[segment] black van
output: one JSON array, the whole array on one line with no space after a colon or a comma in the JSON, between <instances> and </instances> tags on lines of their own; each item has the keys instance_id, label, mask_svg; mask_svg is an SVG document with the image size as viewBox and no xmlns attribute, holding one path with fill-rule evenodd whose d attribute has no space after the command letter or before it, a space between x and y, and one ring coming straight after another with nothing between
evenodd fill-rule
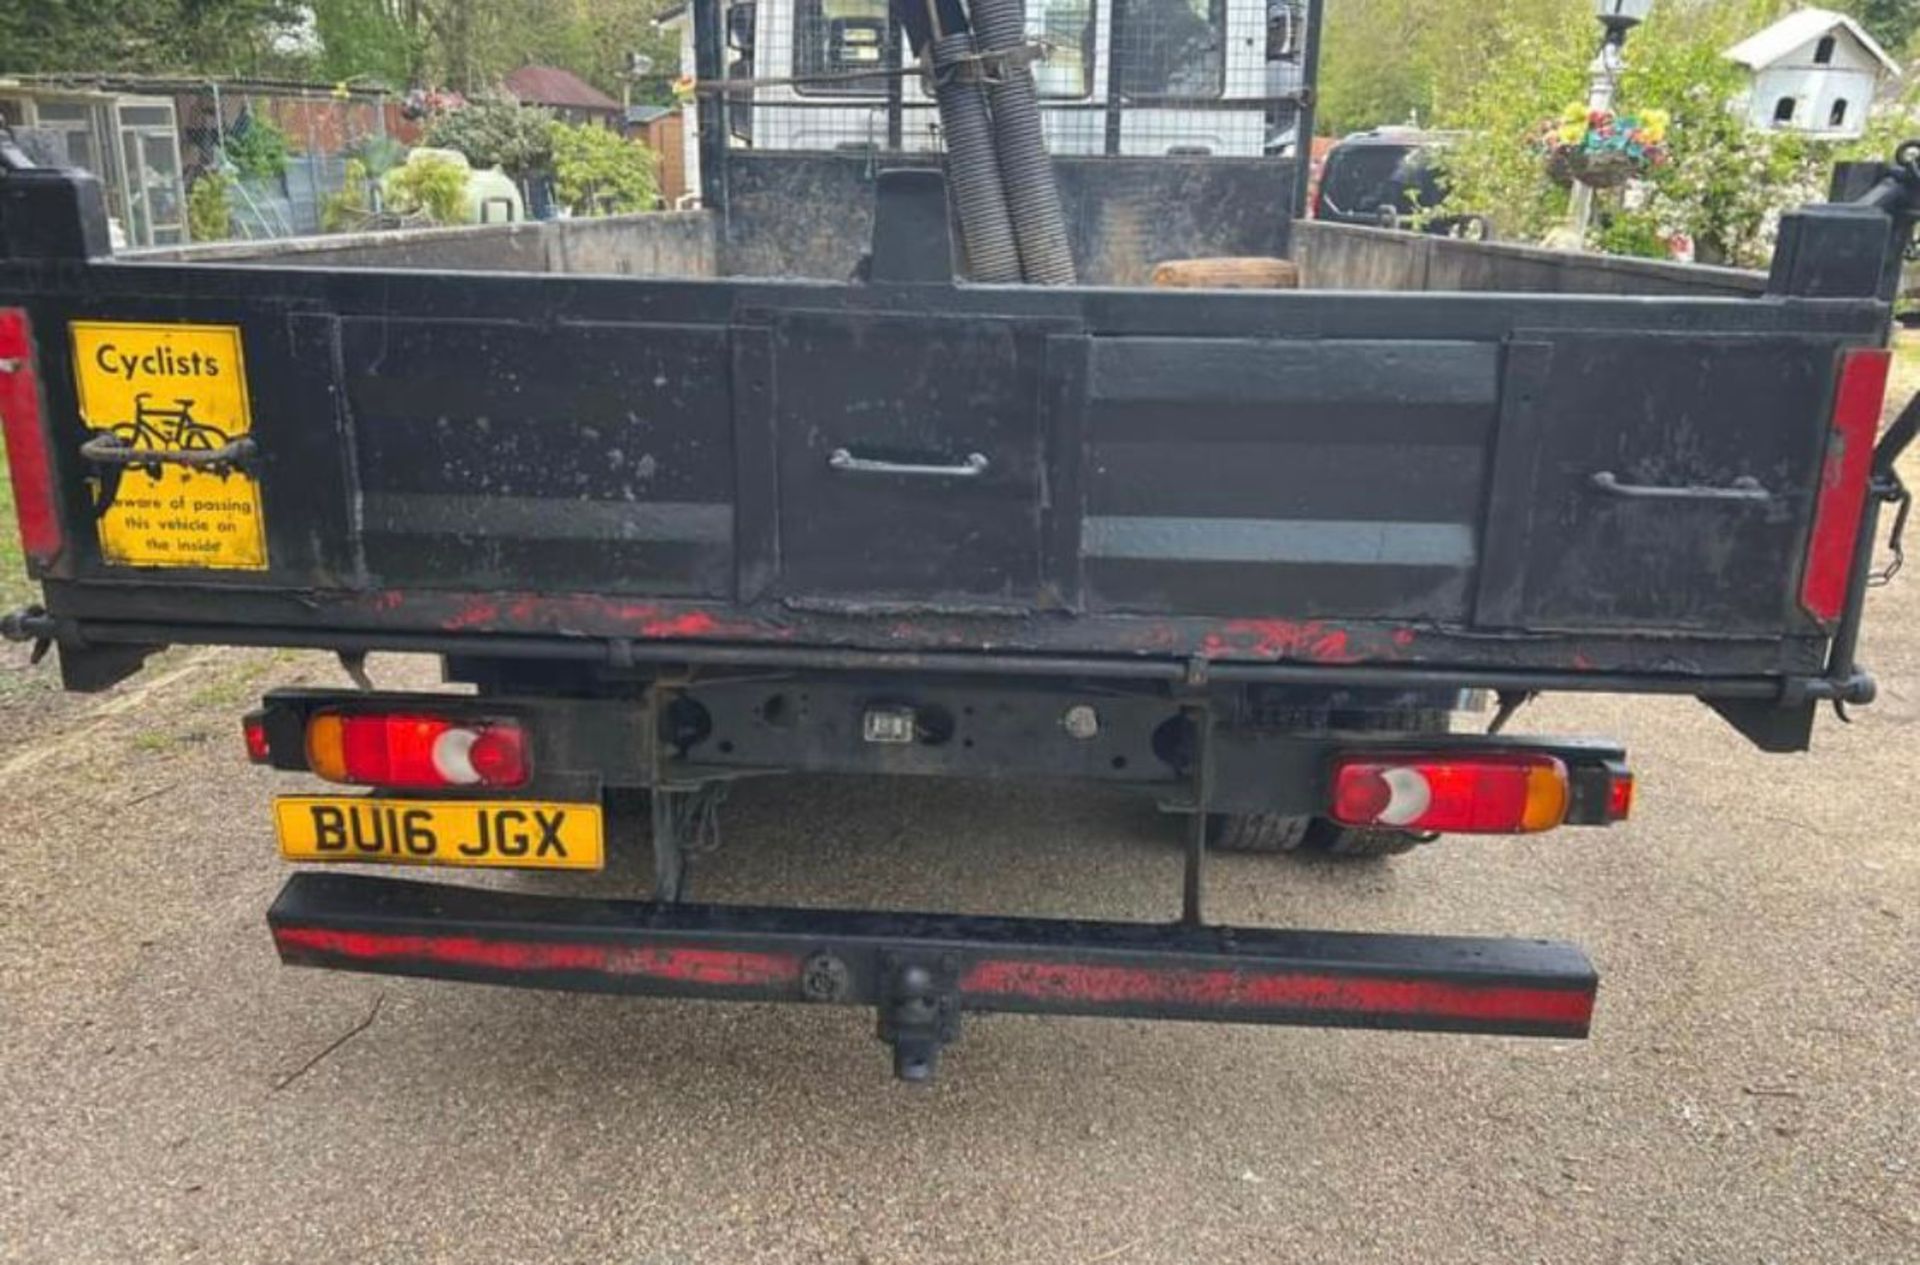
<instances>
[{"instance_id":1,"label":"black van","mask_svg":"<svg viewBox=\"0 0 1920 1265\"><path fill-rule=\"evenodd\" d=\"M1450 138L1446 135L1406 128L1384 128L1348 136L1327 152L1314 205L1314 217L1327 222L1387 228L1414 228L1423 214L1443 205L1449 193L1440 157ZM1424 232L1482 241L1492 235L1486 218L1479 216L1440 216L1424 221Z\"/></svg>"}]
</instances>

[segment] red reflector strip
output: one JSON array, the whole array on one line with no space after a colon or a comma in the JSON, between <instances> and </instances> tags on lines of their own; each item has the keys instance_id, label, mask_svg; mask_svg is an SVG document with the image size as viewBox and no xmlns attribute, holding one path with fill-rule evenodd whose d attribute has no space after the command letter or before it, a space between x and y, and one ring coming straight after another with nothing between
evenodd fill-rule
<instances>
[{"instance_id":1,"label":"red reflector strip","mask_svg":"<svg viewBox=\"0 0 1920 1265\"><path fill-rule=\"evenodd\" d=\"M62 550L62 531L54 495L30 326L24 310L0 308L0 423L13 486L20 537L25 555L41 566L49 566Z\"/></svg>"},{"instance_id":2,"label":"red reflector strip","mask_svg":"<svg viewBox=\"0 0 1920 1265\"><path fill-rule=\"evenodd\" d=\"M1097 1004L1185 1005L1212 1010L1274 1010L1341 1015L1535 1023L1584 1031L1592 1018L1594 992L1501 985L1480 986L1435 980L1242 970L1153 969L990 959L973 965L958 985L963 995L1024 998L1037 1002Z\"/></svg>"},{"instance_id":3,"label":"red reflector strip","mask_svg":"<svg viewBox=\"0 0 1920 1265\"><path fill-rule=\"evenodd\" d=\"M1874 443L1885 399L1892 353L1884 349L1860 349L1846 352L1841 363L1828 447L1820 478L1814 520L1800 593L1802 606L1822 623L1833 624L1843 615L1852 577L1855 552L1867 502Z\"/></svg>"},{"instance_id":4,"label":"red reflector strip","mask_svg":"<svg viewBox=\"0 0 1920 1265\"><path fill-rule=\"evenodd\" d=\"M297 951L363 962L419 962L527 973L588 972L627 977L646 977L689 984L744 987L798 985L800 960L794 955L688 947L640 947L574 942L529 942L451 935L411 935L283 926L274 929L275 942L282 952Z\"/></svg>"}]
</instances>

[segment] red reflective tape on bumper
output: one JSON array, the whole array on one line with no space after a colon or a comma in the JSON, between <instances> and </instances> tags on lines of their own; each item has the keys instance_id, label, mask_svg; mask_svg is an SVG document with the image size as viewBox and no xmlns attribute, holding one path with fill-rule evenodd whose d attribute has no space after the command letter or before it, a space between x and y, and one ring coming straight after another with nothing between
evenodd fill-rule
<instances>
[{"instance_id":1,"label":"red reflective tape on bumper","mask_svg":"<svg viewBox=\"0 0 1920 1265\"><path fill-rule=\"evenodd\" d=\"M306 952L364 962L427 962L510 972L590 972L618 976L639 976L699 985L761 987L797 983L800 961L793 955L682 947L635 947L587 943L513 941L464 936L421 936L283 926L274 930L275 943L284 951Z\"/></svg>"},{"instance_id":2,"label":"red reflective tape on bumper","mask_svg":"<svg viewBox=\"0 0 1920 1265\"><path fill-rule=\"evenodd\" d=\"M1239 1008L1390 1017L1400 1016L1458 1020L1517 1021L1584 1027L1592 1020L1593 992L1500 985L1480 986L1439 981L1297 973L1265 974L1250 971L1154 969L989 959L972 966L959 982L962 995L1021 997L1029 1000L1102 1004L1187 1005L1226 1012Z\"/></svg>"},{"instance_id":3,"label":"red reflective tape on bumper","mask_svg":"<svg viewBox=\"0 0 1920 1265\"><path fill-rule=\"evenodd\" d=\"M1822 623L1833 624L1843 615L1852 580L1856 547L1867 504L1874 443L1884 404L1892 354L1883 348L1848 351L1842 358L1831 424L1831 433L1820 477L1814 522L1802 581L1801 604Z\"/></svg>"},{"instance_id":4,"label":"red reflective tape on bumper","mask_svg":"<svg viewBox=\"0 0 1920 1265\"><path fill-rule=\"evenodd\" d=\"M20 536L25 555L42 566L50 565L61 551L62 530L55 500L30 325L23 309L0 309L0 410L0 427L12 481Z\"/></svg>"}]
</instances>

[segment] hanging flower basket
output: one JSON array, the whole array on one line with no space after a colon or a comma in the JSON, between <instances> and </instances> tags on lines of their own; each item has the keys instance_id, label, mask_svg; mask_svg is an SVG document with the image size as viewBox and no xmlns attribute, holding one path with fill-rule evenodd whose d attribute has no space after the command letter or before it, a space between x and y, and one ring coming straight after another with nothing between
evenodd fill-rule
<instances>
[{"instance_id":1,"label":"hanging flower basket","mask_svg":"<svg viewBox=\"0 0 1920 1265\"><path fill-rule=\"evenodd\" d=\"M1666 142L1670 119L1665 111L1653 110L1640 115L1619 115L1574 104L1558 121L1542 125L1536 144L1550 178L1564 187L1579 183L1597 189L1614 189L1671 161Z\"/></svg>"}]
</instances>

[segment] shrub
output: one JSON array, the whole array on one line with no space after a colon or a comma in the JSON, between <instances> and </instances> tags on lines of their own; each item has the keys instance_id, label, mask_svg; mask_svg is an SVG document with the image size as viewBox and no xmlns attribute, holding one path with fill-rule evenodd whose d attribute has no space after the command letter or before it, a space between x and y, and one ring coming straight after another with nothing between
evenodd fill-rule
<instances>
[{"instance_id":1,"label":"shrub","mask_svg":"<svg viewBox=\"0 0 1920 1265\"><path fill-rule=\"evenodd\" d=\"M553 115L545 109L523 106L513 102L477 102L441 115L427 132L425 143L433 147L458 150L477 168L498 167L517 181L551 169L553 162Z\"/></svg>"},{"instance_id":2,"label":"shrub","mask_svg":"<svg viewBox=\"0 0 1920 1265\"><path fill-rule=\"evenodd\" d=\"M247 180L276 180L284 173L291 150L285 133L269 119L250 110L241 115L224 139L223 150L226 160L240 177Z\"/></svg>"},{"instance_id":3,"label":"shrub","mask_svg":"<svg viewBox=\"0 0 1920 1265\"><path fill-rule=\"evenodd\" d=\"M577 126L555 123L550 127L556 196L577 215L616 214L652 209L657 196L656 157L645 145L624 139L610 130L594 126Z\"/></svg>"},{"instance_id":4,"label":"shrub","mask_svg":"<svg viewBox=\"0 0 1920 1265\"><path fill-rule=\"evenodd\" d=\"M196 242L222 241L232 234L232 210L229 192L231 178L219 170L208 170L193 183L188 198L188 218L191 237Z\"/></svg>"},{"instance_id":5,"label":"shrub","mask_svg":"<svg viewBox=\"0 0 1920 1265\"><path fill-rule=\"evenodd\" d=\"M423 215L436 224L455 224L465 220L468 170L452 159L438 155L415 155L403 166L390 173L385 182L389 209L403 215Z\"/></svg>"},{"instance_id":6,"label":"shrub","mask_svg":"<svg viewBox=\"0 0 1920 1265\"><path fill-rule=\"evenodd\" d=\"M321 208L320 220L323 231L331 233L352 230L364 224L371 213L367 188L369 173L366 164L357 157L346 161L344 168L344 183L340 190L328 196Z\"/></svg>"},{"instance_id":7,"label":"shrub","mask_svg":"<svg viewBox=\"0 0 1920 1265\"><path fill-rule=\"evenodd\" d=\"M365 179L378 180L405 162L407 151L405 146L390 136L382 134L374 134L363 138L345 151L348 157L361 163Z\"/></svg>"}]
</instances>

